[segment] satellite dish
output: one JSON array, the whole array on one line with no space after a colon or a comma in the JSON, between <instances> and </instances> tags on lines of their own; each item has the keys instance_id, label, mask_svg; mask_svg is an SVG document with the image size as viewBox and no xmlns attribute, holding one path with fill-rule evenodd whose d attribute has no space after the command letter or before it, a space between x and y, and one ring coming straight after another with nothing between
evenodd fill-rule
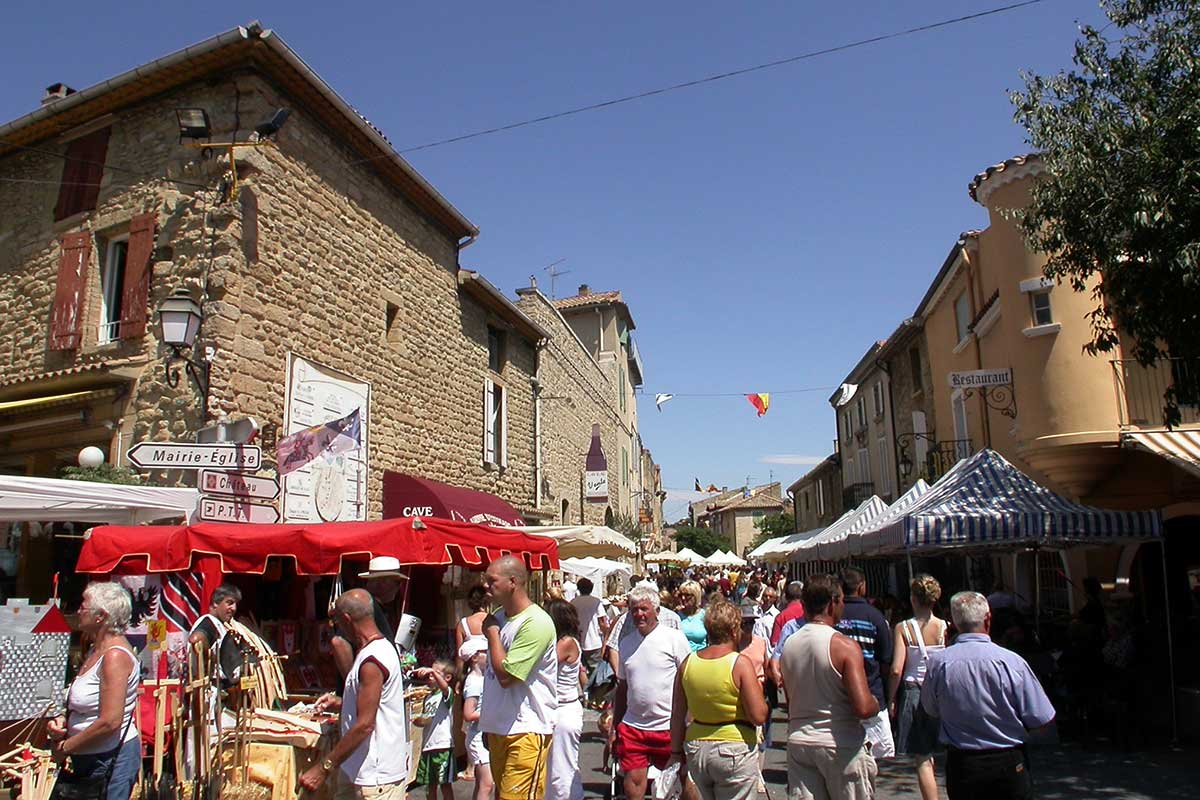
<instances>
[{"instance_id":1,"label":"satellite dish","mask_svg":"<svg viewBox=\"0 0 1200 800\"><path fill-rule=\"evenodd\" d=\"M843 383L839 388L837 397L834 403L835 408L839 408L845 406L855 395L858 389L858 385L854 384Z\"/></svg>"}]
</instances>

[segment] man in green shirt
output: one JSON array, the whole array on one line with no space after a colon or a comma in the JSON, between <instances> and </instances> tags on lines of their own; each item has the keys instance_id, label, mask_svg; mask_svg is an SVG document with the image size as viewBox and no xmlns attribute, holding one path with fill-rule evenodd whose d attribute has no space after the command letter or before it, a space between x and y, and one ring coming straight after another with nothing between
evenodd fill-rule
<instances>
[{"instance_id":1,"label":"man in green shirt","mask_svg":"<svg viewBox=\"0 0 1200 800\"><path fill-rule=\"evenodd\" d=\"M548 614L532 602L527 593L527 570L519 558L507 554L491 563L486 572L485 585L492 600L502 607L506 618L503 624L491 613L484 619L483 630L488 642L488 663L485 672L484 704L479 722L480 728L487 736L498 800L523 800L544 795L545 772L557 708L556 686L557 664L555 627Z\"/></svg>"}]
</instances>

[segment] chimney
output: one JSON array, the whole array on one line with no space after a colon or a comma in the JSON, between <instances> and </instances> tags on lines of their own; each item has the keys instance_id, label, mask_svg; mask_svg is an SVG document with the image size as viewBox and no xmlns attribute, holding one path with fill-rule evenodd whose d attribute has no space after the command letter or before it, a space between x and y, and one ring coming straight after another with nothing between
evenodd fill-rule
<instances>
[{"instance_id":1,"label":"chimney","mask_svg":"<svg viewBox=\"0 0 1200 800\"><path fill-rule=\"evenodd\" d=\"M588 284L581 284L578 289L578 296L586 296L590 295L590 288Z\"/></svg>"},{"instance_id":2,"label":"chimney","mask_svg":"<svg viewBox=\"0 0 1200 800\"><path fill-rule=\"evenodd\" d=\"M46 87L41 101L41 105L46 105L66 97L71 94L75 93L76 90L62 83L56 83Z\"/></svg>"}]
</instances>

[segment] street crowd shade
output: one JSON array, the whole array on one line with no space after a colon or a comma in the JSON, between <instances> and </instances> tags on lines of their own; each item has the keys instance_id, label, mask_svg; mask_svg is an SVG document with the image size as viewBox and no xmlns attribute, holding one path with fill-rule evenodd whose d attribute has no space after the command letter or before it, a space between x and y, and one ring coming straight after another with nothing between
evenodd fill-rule
<instances>
[{"instance_id":1,"label":"street crowd shade","mask_svg":"<svg viewBox=\"0 0 1200 800\"><path fill-rule=\"evenodd\" d=\"M183 108L176 111L181 138L197 139L202 138L209 138L211 134L211 127L207 113L203 108Z\"/></svg>"},{"instance_id":2,"label":"street crowd shade","mask_svg":"<svg viewBox=\"0 0 1200 800\"><path fill-rule=\"evenodd\" d=\"M175 348L193 347L202 319L201 308L184 289L177 289L174 293L163 301L158 308L162 342Z\"/></svg>"}]
</instances>

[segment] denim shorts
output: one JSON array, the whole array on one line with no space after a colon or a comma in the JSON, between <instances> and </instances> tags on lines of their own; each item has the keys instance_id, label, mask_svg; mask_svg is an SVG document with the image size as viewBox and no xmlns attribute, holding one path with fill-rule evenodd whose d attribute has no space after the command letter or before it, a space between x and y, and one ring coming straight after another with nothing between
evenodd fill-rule
<instances>
[{"instance_id":1,"label":"denim shorts","mask_svg":"<svg viewBox=\"0 0 1200 800\"><path fill-rule=\"evenodd\" d=\"M111 764L113 768L106 790L99 796L107 800L129 800L134 784L137 779L141 757L141 745L140 738L133 738L117 748L106 752L90 754L75 754L71 756L71 773L65 773L59 778L59 782L65 784L93 784L103 782Z\"/></svg>"}]
</instances>

